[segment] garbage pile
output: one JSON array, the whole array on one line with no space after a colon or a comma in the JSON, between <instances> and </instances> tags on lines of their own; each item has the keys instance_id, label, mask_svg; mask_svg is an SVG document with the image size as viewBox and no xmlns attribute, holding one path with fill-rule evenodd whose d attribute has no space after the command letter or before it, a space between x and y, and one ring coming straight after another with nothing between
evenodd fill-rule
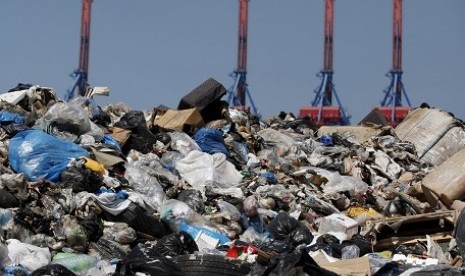
<instances>
[{"instance_id":1,"label":"garbage pile","mask_svg":"<svg viewBox=\"0 0 465 276\"><path fill-rule=\"evenodd\" d=\"M214 79L208 79L181 99L177 110L161 105L148 112L133 110L123 104L112 104L102 108L93 97L77 97L68 102L60 100L52 88L21 84L0 96L0 228L0 262L2 275L358 275L462 275L465 250L465 215L461 212L465 205L465 125L451 114L435 108L415 108L397 128L365 122L356 126L316 126L307 118L297 118L285 112L265 120L228 106L222 99L227 90Z\"/></svg>"}]
</instances>

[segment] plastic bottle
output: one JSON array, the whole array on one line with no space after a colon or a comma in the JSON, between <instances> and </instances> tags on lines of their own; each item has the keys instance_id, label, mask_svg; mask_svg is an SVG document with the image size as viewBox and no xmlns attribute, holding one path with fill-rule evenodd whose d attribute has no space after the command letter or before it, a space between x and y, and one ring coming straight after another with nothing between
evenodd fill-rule
<instances>
[{"instance_id":1,"label":"plastic bottle","mask_svg":"<svg viewBox=\"0 0 465 276\"><path fill-rule=\"evenodd\" d=\"M64 266L74 272L77 273L85 271L93 267L97 264L98 260L97 258L85 254L63 253L59 253L54 256L52 263L59 264Z\"/></svg>"}]
</instances>

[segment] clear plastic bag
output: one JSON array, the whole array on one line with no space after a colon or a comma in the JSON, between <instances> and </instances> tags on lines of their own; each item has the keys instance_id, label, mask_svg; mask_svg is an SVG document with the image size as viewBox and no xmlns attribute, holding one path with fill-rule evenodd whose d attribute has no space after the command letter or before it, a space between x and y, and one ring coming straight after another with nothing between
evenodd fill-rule
<instances>
[{"instance_id":1,"label":"clear plastic bag","mask_svg":"<svg viewBox=\"0 0 465 276\"><path fill-rule=\"evenodd\" d=\"M164 202L166 197L162 187L156 178L148 174L142 167L138 166L136 162L132 162L127 164L126 165L125 177L128 181L133 189L140 194L140 195L144 200L152 208L155 210L160 210Z\"/></svg>"},{"instance_id":2,"label":"clear plastic bag","mask_svg":"<svg viewBox=\"0 0 465 276\"><path fill-rule=\"evenodd\" d=\"M85 133L91 130L91 122L86 111L77 104L61 102L58 102L49 108L45 115L36 121L35 125L37 126L41 125L45 125L49 122L59 118L62 119L68 120L80 126L80 130L81 134Z\"/></svg>"},{"instance_id":3,"label":"clear plastic bag","mask_svg":"<svg viewBox=\"0 0 465 276\"><path fill-rule=\"evenodd\" d=\"M179 132L171 132L169 134L171 138L171 148L181 153L185 156L186 155L190 152L195 150L197 151L201 151L200 147L197 144L190 136L185 133Z\"/></svg>"}]
</instances>

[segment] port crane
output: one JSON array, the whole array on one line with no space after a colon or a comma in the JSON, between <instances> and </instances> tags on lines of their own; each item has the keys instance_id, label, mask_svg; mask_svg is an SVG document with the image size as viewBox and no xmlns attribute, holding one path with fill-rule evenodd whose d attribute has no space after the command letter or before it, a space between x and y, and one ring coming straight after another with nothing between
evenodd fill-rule
<instances>
[{"instance_id":1,"label":"port crane","mask_svg":"<svg viewBox=\"0 0 465 276\"><path fill-rule=\"evenodd\" d=\"M91 10L92 0L82 0L82 8L81 25L80 42L79 67L71 73L71 76L74 80L72 87L68 90L65 99L68 100L72 99L76 94L80 96L84 96L89 86L88 81L88 75L89 53L90 34L91 18Z\"/></svg>"},{"instance_id":2,"label":"port crane","mask_svg":"<svg viewBox=\"0 0 465 276\"><path fill-rule=\"evenodd\" d=\"M314 92L315 96L310 106L301 106L299 113L299 117L306 117L307 116L318 125L350 125L350 117L347 112L343 107L335 89L333 81L333 58L334 24L334 0L325 0L324 33L324 61L323 68L317 76L321 78L321 83ZM337 106L333 104L333 96L336 101Z\"/></svg>"},{"instance_id":3,"label":"port crane","mask_svg":"<svg viewBox=\"0 0 465 276\"><path fill-rule=\"evenodd\" d=\"M393 39L392 66L391 70L387 75L390 79L390 85L384 90L385 96L381 102L381 106L377 107L385 117L390 125L395 127L406 117L411 108L411 104L402 81L402 76L403 72L402 67L402 0L393 0L393 31L392 35ZM407 103L407 107L402 104L402 96L404 96Z\"/></svg>"},{"instance_id":4,"label":"port crane","mask_svg":"<svg viewBox=\"0 0 465 276\"><path fill-rule=\"evenodd\" d=\"M233 85L228 90L227 102L233 107L240 110L244 110L250 112L250 107L246 105L246 97L249 100L252 107L252 114L259 117L259 112L253 100L250 92L248 88L247 78L247 54L248 32L248 6L249 0L239 0L239 16L238 39L238 48L237 67L230 75L234 80Z\"/></svg>"}]
</instances>

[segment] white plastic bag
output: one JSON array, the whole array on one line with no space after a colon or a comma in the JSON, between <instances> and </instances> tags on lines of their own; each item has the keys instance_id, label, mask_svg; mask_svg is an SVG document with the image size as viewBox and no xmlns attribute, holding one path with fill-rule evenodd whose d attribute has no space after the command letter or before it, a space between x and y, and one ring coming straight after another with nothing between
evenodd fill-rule
<instances>
[{"instance_id":1,"label":"white plastic bag","mask_svg":"<svg viewBox=\"0 0 465 276\"><path fill-rule=\"evenodd\" d=\"M186 155L183 159L177 161L175 167L183 178L193 187L200 190L205 186L209 186L223 188L228 188L238 186L242 179L241 173L235 168L233 164L226 160L226 156L221 153L210 154L195 150L193 150Z\"/></svg>"}]
</instances>

